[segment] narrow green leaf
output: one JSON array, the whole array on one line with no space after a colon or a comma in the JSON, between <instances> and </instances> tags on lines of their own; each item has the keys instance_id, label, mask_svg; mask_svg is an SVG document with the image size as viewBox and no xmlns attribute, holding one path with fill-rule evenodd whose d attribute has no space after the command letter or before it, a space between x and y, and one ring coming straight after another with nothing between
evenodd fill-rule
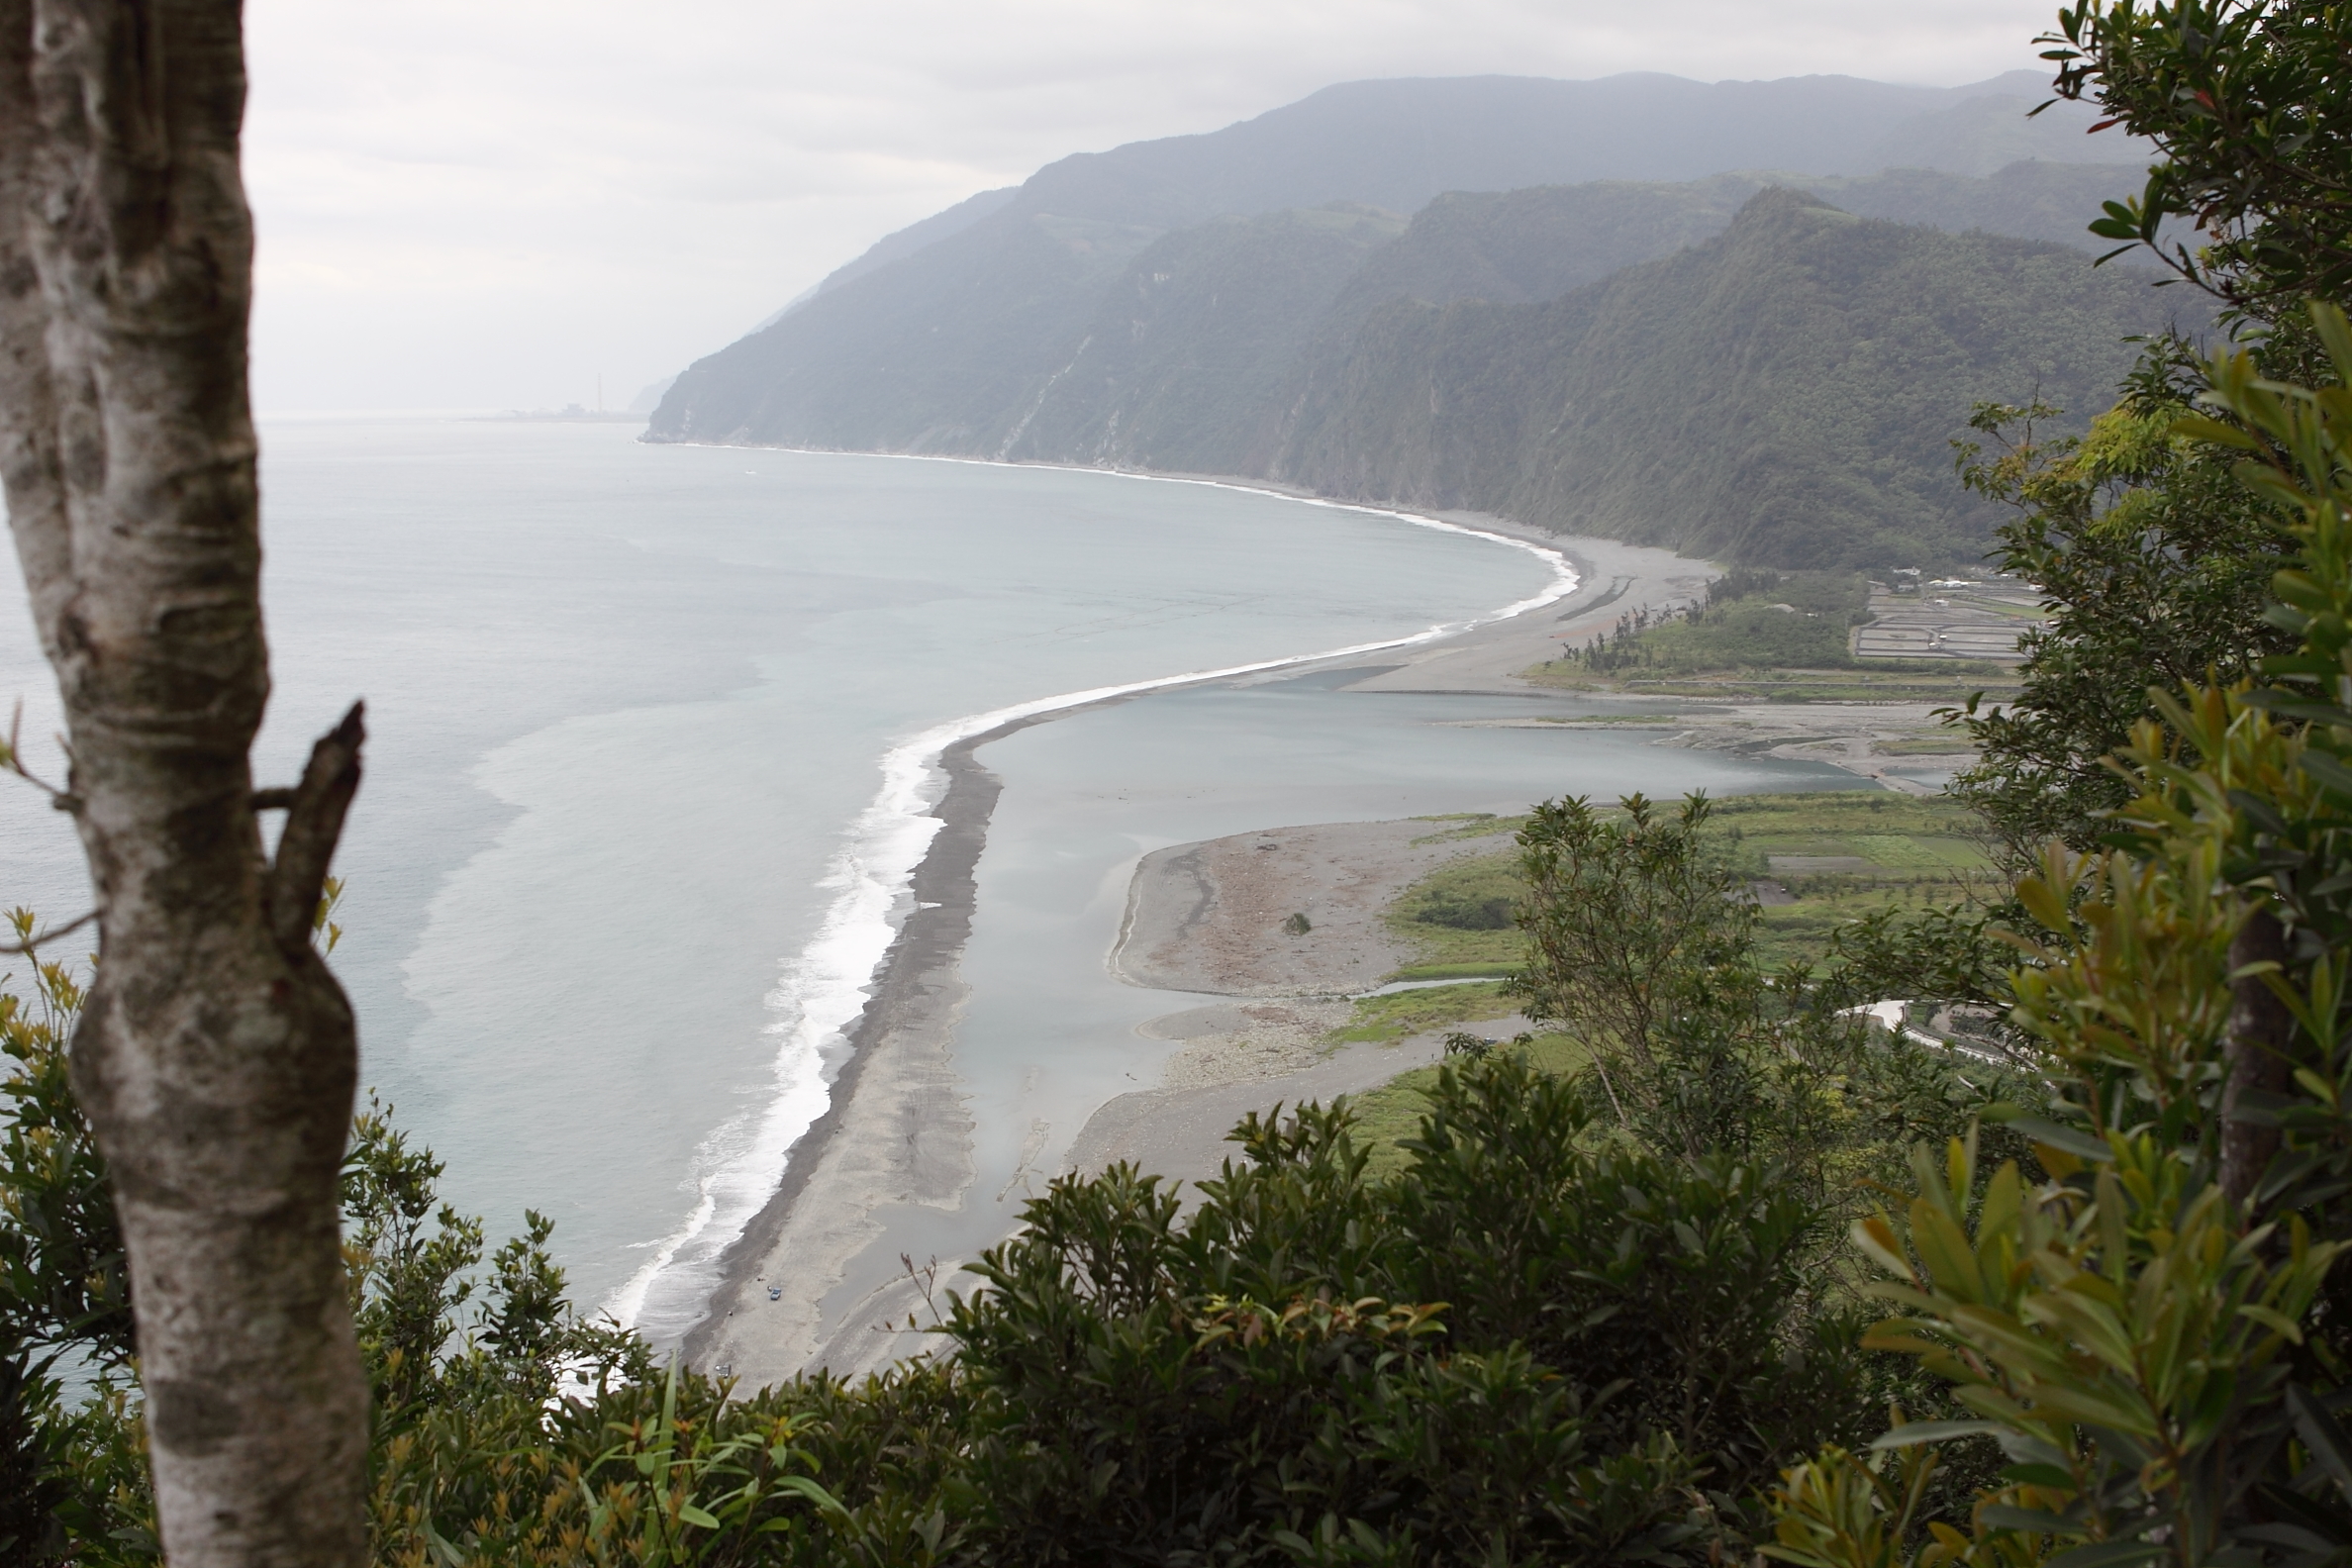
<instances>
[{"instance_id":1,"label":"narrow green leaf","mask_svg":"<svg viewBox=\"0 0 2352 1568\"><path fill-rule=\"evenodd\" d=\"M2114 1158L2113 1151L2106 1141L2080 1129L2067 1127L2041 1118L2027 1116L2011 1119L2008 1125L2010 1129L2035 1142L2096 1162L2111 1162Z\"/></svg>"},{"instance_id":2,"label":"narrow green leaf","mask_svg":"<svg viewBox=\"0 0 2352 1568\"><path fill-rule=\"evenodd\" d=\"M2348 1497L2352 1497L2352 1442L2331 1414L2300 1384L2289 1387L2287 1404L2298 1431L2315 1461Z\"/></svg>"},{"instance_id":3,"label":"narrow green leaf","mask_svg":"<svg viewBox=\"0 0 2352 1568\"><path fill-rule=\"evenodd\" d=\"M782 1478L777 1484L777 1491L790 1493L810 1502L823 1511L846 1517L848 1510L825 1488L809 1477L796 1475Z\"/></svg>"},{"instance_id":4,"label":"narrow green leaf","mask_svg":"<svg viewBox=\"0 0 2352 1568\"><path fill-rule=\"evenodd\" d=\"M2306 749L2297 759L2298 765L2328 790L2337 794L2352 795L2352 768L2325 752L2314 749Z\"/></svg>"},{"instance_id":5,"label":"narrow green leaf","mask_svg":"<svg viewBox=\"0 0 2352 1568\"><path fill-rule=\"evenodd\" d=\"M1911 1422L1892 1428L1869 1445L1871 1450L1876 1451L1943 1441L1965 1436L1998 1434L2005 1429L2001 1423L1989 1421L1940 1421Z\"/></svg>"},{"instance_id":6,"label":"narrow green leaf","mask_svg":"<svg viewBox=\"0 0 2352 1568\"><path fill-rule=\"evenodd\" d=\"M1988 1506L1980 1511L1979 1517L1985 1524L1993 1528L2024 1531L2035 1533L2051 1533L2065 1531L2071 1527L2064 1518L2050 1513L2013 1506L1997 1504Z\"/></svg>"},{"instance_id":7,"label":"narrow green leaf","mask_svg":"<svg viewBox=\"0 0 2352 1568\"><path fill-rule=\"evenodd\" d=\"M2046 1568L2121 1568L2125 1565L2155 1560L2167 1555L2162 1547L2139 1541L2104 1541L2072 1549L2049 1559Z\"/></svg>"},{"instance_id":8,"label":"narrow green leaf","mask_svg":"<svg viewBox=\"0 0 2352 1568\"><path fill-rule=\"evenodd\" d=\"M2274 1310L2257 1304L2243 1304L2237 1310L2239 1315L2250 1319L2286 1338L2291 1342L2300 1345L2303 1341L2303 1334L2299 1324Z\"/></svg>"}]
</instances>

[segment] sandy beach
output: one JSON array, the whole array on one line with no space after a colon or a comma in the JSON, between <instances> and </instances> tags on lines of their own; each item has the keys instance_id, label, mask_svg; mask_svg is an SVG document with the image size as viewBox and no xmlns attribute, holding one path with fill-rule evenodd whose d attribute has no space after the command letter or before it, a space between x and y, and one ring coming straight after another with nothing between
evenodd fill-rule
<instances>
[{"instance_id":1,"label":"sandy beach","mask_svg":"<svg viewBox=\"0 0 2352 1568\"><path fill-rule=\"evenodd\" d=\"M1412 821L1319 825L1274 829L1158 850L1143 857L1133 875L1120 939L1109 960L1114 974L1130 984L1152 989L1237 996L1292 997L1356 994L1372 989L1414 955L1389 932L1381 917L1389 902L1407 885L1464 852L1492 852L1509 841L1491 836L1466 840L1448 836L1459 823ZM1302 915L1310 927L1303 936L1285 931L1285 923Z\"/></svg>"},{"instance_id":2,"label":"sandy beach","mask_svg":"<svg viewBox=\"0 0 2352 1568\"><path fill-rule=\"evenodd\" d=\"M1449 860L1504 851L1512 840L1500 832L1462 837L1460 824L1411 820L1283 828L1163 849L1140 861L1113 971L1133 983L1164 989L1217 992L1253 999L1187 1010L1150 1021L1148 1033L1185 1042L1156 1088L1121 1095L1093 1114L1072 1146L1067 1168L1088 1175L1123 1160L1179 1182L1212 1177L1232 1150L1225 1135L1245 1114L1361 1092L1442 1056L1442 1036L1454 1027L1498 1036L1519 1031L1526 1021L1510 1013L1382 1044L1358 1042L1331 1049L1324 1036L1351 1015L1345 996L1367 990L1414 956L1388 930L1381 916L1404 888ZM1309 931L1293 935L1282 924L1293 912L1309 916Z\"/></svg>"},{"instance_id":3,"label":"sandy beach","mask_svg":"<svg viewBox=\"0 0 2352 1568\"><path fill-rule=\"evenodd\" d=\"M891 1326L926 1312L926 1289L944 1282L911 1273L849 1302L837 1302L851 1261L884 1233L882 1211L898 1206L955 1210L971 1188L970 1116L958 1090L951 1043L965 988L955 962L971 926L974 869L1000 784L972 752L1008 731L973 737L941 758L949 785L937 811L944 825L915 876L916 909L894 941L823 1115L792 1148L780 1187L719 1261L721 1282L681 1348L690 1361L760 1386L821 1366L848 1376L923 1348ZM1164 1165L1171 1176L1209 1175L1223 1154L1222 1135L1245 1109L1360 1090L1435 1055L1436 1039L1323 1055L1320 1038L1346 1011L1332 996L1370 988L1405 958L1377 917L1399 889L1464 845L1414 845L1443 825L1359 824L1286 830L1160 854L1131 896L1119 972L1133 983L1238 997L1291 999L1278 1015L1238 1016L1195 1032L1158 1035L1184 1041L1160 1085L1101 1107L1073 1145L1071 1164L1084 1169L1127 1157ZM1603 541L1566 540L1465 514L1449 520L1561 547L1579 566L1580 586L1563 602L1420 649L1373 681L1456 656L1431 689L1476 692L1530 689L1508 673L1546 657L1587 620L1614 619L1628 584L1662 595L1680 578L1704 583L1705 565ZM1278 948L1280 963L1254 952L1260 930L1298 912L1310 916L1313 934Z\"/></svg>"},{"instance_id":4,"label":"sandy beach","mask_svg":"<svg viewBox=\"0 0 2352 1568\"><path fill-rule=\"evenodd\" d=\"M1441 520L1558 548L1574 562L1581 577L1576 592L1554 605L1412 650L1399 664L1348 687L1358 691L1535 696L1539 690L1518 677L1518 672L1558 656L1563 644L1579 647L1637 608L1661 611L1702 599L1716 570L1706 562L1684 558L1664 549L1601 539L1555 538L1526 527L1476 513L1437 513Z\"/></svg>"},{"instance_id":5,"label":"sandy beach","mask_svg":"<svg viewBox=\"0 0 2352 1568\"><path fill-rule=\"evenodd\" d=\"M728 1368L754 1387L782 1381L809 1366L826 1364L823 1299L839 1282L846 1263L882 1232L875 1212L886 1202L948 1208L960 1203L973 1177L968 1148L970 1125L952 1063L951 1034L965 989L955 967L972 923L975 866L1000 785L972 756L973 749L1005 732L993 732L951 747L941 758L951 783L936 811L943 825L914 876L915 906L886 959L876 989L851 1036L851 1052L833 1085L829 1109L796 1143L780 1187L719 1262L723 1277L702 1323L686 1336L682 1352L696 1366ZM760 1306L757 1332L737 1331L753 1302Z\"/></svg>"},{"instance_id":6,"label":"sandy beach","mask_svg":"<svg viewBox=\"0 0 2352 1568\"><path fill-rule=\"evenodd\" d=\"M1096 1106L1060 1167L1088 1173L1125 1159L1181 1182L1208 1178L1232 1151L1224 1136L1245 1112L1363 1091L1441 1054L1438 1031L1391 1045L1326 1046L1326 1033L1349 1015L1348 996L1370 990L1411 958L1381 918L1401 890L1449 858L1504 849L1505 837L1461 837L1459 822L1304 824L1156 849L1136 864L1110 971L1130 985L1228 999L1174 1009L1137 1032L1177 1044L1157 1083ZM975 868L1001 782L972 754L1000 732L950 749L941 831L916 876L917 909L897 937L832 1093L831 1107L792 1150L782 1186L721 1261L722 1283L683 1348L693 1362L759 1386L819 1367L849 1376L925 1350L936 1341L909 1330L956 1277L958 1259L935 1259L877 1286L848 1284L850 1262L887 1232L885 1211L961 1209L974 1180L971 1120L954 1063L953 1039L966 989L956 963L972 922ZM1701 596L1713 569L1659 549L1550 537L1471 514L1445 520L1542 542L1571 555L1582 581L1566 600L1374 664L1343 690L1560 699L1517 677L1643 605L1657 611ZM1884 735L1916 731L1926 712L1686 705L1657 723L1659 742L1824 760L1894 785L1873 749ZM1464 722L1548 726L1611 722L1605 696L1592 722L1552 715ZM1489 1035L1515 1032L1522 1021L1504 1017L1468 1026ZM1021 1165L1041 1176L1042 1132ZM1295 915L1307 918L1303 935L1284 929Z\"/></svg>"},{"instance_id":7,"label":"sandy beach","mask_svg":"<svg viewBox=\"0 0 2352 1568\"><path fill-rule=\"evenodd\" d=\"M1463 838L1458 822L1413 821L1284 828L1159 850L1137 864L1113 971L1133 985L1234 999L1176 1011L1143 1025L1147 1037L1180 1042L1155 1088L1120 1096L1098 1109L1075 1139L1065 1168L1091 1173L1123 1159L1182 1182L1208 1178L1230 1152L1225 1134L1247 1112L1359 1092L1441 1055L1441 1030L1394 1043L1326 1047L1324 1035L1350 1016L1349 994L1370 989L1411 956L1379 917L1403 888L1450 858L1494 852L1510 841L1498 833ZM985 735L950 754L949 823L958 842L935 848L917 879L922 921L901 937L827 1115L797 1149L784 1186L721 1263L727 1277L685 1348L691 1360L760 1385L820 1366L850 1376L925 1348L905 1321L930 1318L926 1294L951 1282L957 1260L941 1260L935 1276L903 1275L828 1311L847 1261L882 1233L878 1212L891 1205L957 1206L972 1182L968 1115L956 1093L950 1041L964 987L954 972L954 949L969 927L976 833L999 786L970 753ZM1281 930L1292 913L1308 914L1311 930L1298 936ZM1472 1028L1514 1032L1522 1021L1502 1016Z\"/></svg>"}]
</instances>

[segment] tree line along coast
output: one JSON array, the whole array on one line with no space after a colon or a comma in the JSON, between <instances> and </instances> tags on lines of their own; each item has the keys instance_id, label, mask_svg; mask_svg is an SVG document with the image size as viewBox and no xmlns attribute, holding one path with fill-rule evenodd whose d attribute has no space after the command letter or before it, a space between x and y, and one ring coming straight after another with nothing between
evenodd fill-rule
<instances>
[{"instance_id":1,"label":"tree line along coast","mask_svg":"<svg viewBox=\"0 0 2352 1568\"><path fill-rule=\"evenodd\" d=\"M250 452L217 390L244 362L243 309L215 311L160 347L77 268L241 253L243 205L219 200L234 29L166 38L158 86L190 140L48 148L24 82L0 93L0 245L54 287L0 297L10 510L60 674L108 925L95 973L40 958L0 1011L9 1115L0 1135L0 1540L18 1560L615 1563L1791 1563L1813 1568L2326 1564L2352 1545L2342 1250L2352 1244L2343 976L2352 942L2352 231L2341 14L2289 0L2067 7L2043 40L2066 116L2142 139L2076 215L2172 290L2045 240L1886 222L1777 174L1698 215L1710 127L1802 165L1822 145L2021 152L2009 90L1936 94L1865 84L1443 84L1556 128L1654 93L1649 191L1617 192L1673 237L1537 298L1386 296L1339 324L1343 290L1442 207L1461 233L1512 234L1511 198L1444 200L1450 167L1301 201L1289 132L1405 101L1416 84L1366 84L1210 138L1076 160L931 221L669 389L652 433L759 441L905 450L1096 441L1090 460L1160 465L1269 428L1145 354L1095 362L1090 322L1228 242L1346 261L1292 277L1310 332L1267 346L1256 388L1292 387L1260 471L1594 536L1598 554L1669 545L1720 559L1665 609L1593 571L1571 625L1495 629L1363 679L1587 692L1595 724L1824 756L1892 778L1931 735L1830 715L1902 699L1966 745L1941 791L1532 803L1523 815L1359 828L1361 878L1301 870L1315 828L1183 847L1144 864L1120 962L1146 976L1249 975L1204 1017L1164 1021L1200 1074L1154 1093L1246 1095L1216 1170L1152 1171L1119 1154L1210 1102L1129 1105L956 1289L908 1258L926 1353L863 1375L738 1379L589 1319L568 1301L543 1220L502 1244L436 1199L442 1167L375 1105L351 1120L350 1017L332 978L329 856L357 779L358 714L321 740L298 786L244 789L261 670L251 488L106 487L57 456L85 397L112 398L118 466L195 441ZM1912 567L1996 622L2015 608L1971 556L2037 590L2012 662L1859 645ZM168 572L93 580L51 534L102 514L122 550L188 549L187 507L205 507L227 609L201 631L156 609ZM58 180L136 202L139 182L97 177L135 145L192 227L60 243ZM867 329L958 279L971 341L931 358ZM1341 1100L1266 1092L1404 1043L1430 1060ZM106 602L140 657L98 667L56 615ZM1310 1010L1302 991L1359 973L1454 982ZM103 72L111 34L68 59L34 35L0 69ZM117 722L129 702L185 726L162 753ZM206 1107L138 1092L205 1072ZM1021 267L1051 284L978 310ZM1529 152L1505 189L1562 183ZM866 365L823 397L829 353ZM1952 179L2021 179L2009 155ZM252 814L289 818L264 859ZM1152 886L1207 891L1173 917ZM98 314L49 332L52 300Z\"/></svg>"}]
</instances>

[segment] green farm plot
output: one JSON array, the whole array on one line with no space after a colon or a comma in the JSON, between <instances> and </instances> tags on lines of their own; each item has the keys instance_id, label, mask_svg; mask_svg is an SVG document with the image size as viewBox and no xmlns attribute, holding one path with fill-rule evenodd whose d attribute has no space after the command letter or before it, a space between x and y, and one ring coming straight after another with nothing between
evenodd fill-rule
<instances>
[{"instance_id":1,"label":"green farm plot","mask_svg":"<svg viewBox=\"0 0 2352 1568\"><path fill-rule=\"evenodd\" d=\"M1759 886L1759 951L1768 964L1816 958L1838 925L1892 907L1926 907L1968 898L1989 884L1994 874L1976 816L1960 803L1939 797L1911 797L1883 790L1734 797L1718 803L1714 825L1725 836L1734 866Z\"/></svg>"},{"instance_id":2,"label":"green farm plot","mask_svg":"<svg viewBox=\"0 0 2352 1568\"><path fill-rule=\"evenodd\" d=\"M1760 946L1768 963L1816 957L1837 925L1889 907L1919 907L1967 898L1988 884L1994 873L1974 814L1955 801L1873 790L1732 796L1716 802L1714 829L1736 872L1761 887ZM1507 974L1523 959L1523 937L1511 917L1521 891L1513 850L1452 862L1407 888L1388 912L1390 928L1417 949L1415 959L1396 978L1463 978ZM1496 823L1488 830L1498 833L1516 824Z\"/></svg>"},{"instance_id":3,"label":"green farm plot","mask_svg":"<svg viewBox=\"0 0 2352 1568\"><path fill-rule=\"evenodd\" d=\"M1952 731L1935 734L1881 740L1874 743L1873 750L1878 755L1955 755L1973 752L1973 744L1962 735Z\"/></svg>"},{"instance_id":4,"label":"green farm plot","mask_svg":"<svg viewBox=\"0 0 2352 1568\"><path fill-rule=\"evenodd\" d=\"M1973 692L1984 691L1989 699L2008 700L2019 689L2013 670L1998 664L1957 661L1873 661L1873 667L1819 669L1800 668L1748 669L1690 674L1638 669L1597 675L1574 661L1545 662L1520 670L1518 675L1535 685L1568 691L1703 699L1725 703L1960 702Z\"/></svg>"},{"instance_id":5,"label":"green farm plot","mask_svg":"<svg viewBox=\"0 0 2352 1568\"><path fill-rule=\"evenodd\" d=\"M1961 900L1990 887L1994 876L1975 816L1958 802L1876 790L1734 796L1716 801L1713 825L1720 849L1763 900L1758 930L1760 955L1767 965L1818 957L1838 925L1892 907L1922 907ZM1524 937L1509 917L1521 892L1514 850L1452 862L1405 889L1387 914L1391 928L1417 949L1419 961L1398 972L1398 979L1505 974L1523 961ZM1335 1040L1392 1040L1444 1025L1502 1016L1514 1006L1496 984L1462 984L1361 1000ZM1412 1070L1351 1100L1375 1171L1401 1168L1401 1140L1417 1132L1437 1068ZM1526 1047L1535 1065L1553 1073L1577 1070L1587 1057L1565 1033L1545 1032ZM1517 823L1480 824L1498 834Z\"/></svg>"}]
</instances>

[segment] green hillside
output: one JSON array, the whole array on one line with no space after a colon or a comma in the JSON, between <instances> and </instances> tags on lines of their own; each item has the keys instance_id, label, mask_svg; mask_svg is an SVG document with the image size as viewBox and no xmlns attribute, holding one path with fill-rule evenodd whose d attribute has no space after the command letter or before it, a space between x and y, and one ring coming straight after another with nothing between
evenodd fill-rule
<instances>
[{"instance_id":1,"label":"green hillside","mask_svg":"<svg viewBox=\"0 0 2352 1568\"><path fill-rule=\"evenodd\" d=\"M1713 239L1773 176L1740 172L1685 183L1615 181L1437 197L1410 221L1350 202L1199 226L1163 235L1134 256L1062 360L1045 369L1035 395L1016 407L973 417L969 448L1000 457L1241 475L1281 472L1294 419L1315 402L1317 371L1348 360L1370 322L1398 300L1536 304ZM2112 169L2024 162L1983 178L1902 169L1866 178L1802 181L1857 208L1910 223L1944 214L1940 228L2015 233L2082 231L2082 216L2117 188ZM1488 488L1502 470L1492 466L1464 480ZM1522 460L1496 449L1477 461L1497 465Z\"/></svg>"},{"instance_id":2,"label":"green hillside","mask_svg":"<svg viewBox=\"0 0 2352 1568\"><path fill-rule=\"evenodd\" d=\"M1976 559L1992 519L1950 480L1948 443L1977 398L2040 393L2084 418L2102 407L2128 354L2117 340L2163 327L2179 296L2150 294L2141 274L2091 268L2082 225L2127 178L2113 168L2021 161L1983 177L1912 168L1848 179L1733 172L1681 183L1617 180L1437 195L1411 219L1353 200L1157 227L1140 201L1047 181L1074 212L997 202L945 238L838 278L817 299L695 368L670 392L648 438L966 455L1273 478L1347 498L1491 511L1566 532L1625 538L1740 561L1820 569Z\"/></svg>"},{"instance_id":3,"label":"green hillside","mask_svg":"<svg viewBox=\"0 0 2352 1568\"><path fill-rule=\"evenodd\" d=\"M999 456L1037 426L1032 419L1079 353L1101 345L1091 329L1127 299L1127 263L1158 236L1341 201L1412 213L1448 191L1505 191L1612 180L1685 181L1744 163L1810 171L1886 165L1875 149L1919 145L1916 128L1973 104L1971 129L1928 136L1916 160L1947 168L1989 166L1987 147L2015 146L2043 158L2110 159L2106 176L2127 176L2132 145L2117 138L2082 139L2076 105L2025 120L2039 87L2027 72L1954 89L1913 88L1835 77L1707 84L1648 74L1582 82L1497 77L1349 82L1210 135L1167 138L1060 159L1014 189L984 193L889 237L745 338L684 369L659 401L645 439ZM1064 436L1032 453L1072 461L1099 442L1101 425L1065 404ZM1532 299L1703 236L1702 230L1627 250ZM1179 395L1168 417L1189 428L1199 400ZM1321 306L1300 298L1298 313L1312 323ZM1213 253L1231 235L1200 237Z\"/></svg>"},{"instance_id":4,"label":"green hillside","mask_svg":"<svg viewBox=\"0 0 2352 1568\"><path fill-rule=\"evenodd\" d=\"M1234 473L1315 325L1366 259L1407 228L1404 217L1356 204L1335 205L1217 222L1168 234L1136 254L1116 286L1107 291L1066 365L1023 411L997 446L999 454L1177 471Z\"/></svg>"},{"instance_id":5,"label":"green hillside","mask_svg":"<svg viewBox=\"0 0 2352 1568\"><path fill-rule=\"evenodd\" d=\"M1729 174L1684 183L1606 181L1500 192L1448 192L1423 207L1397 241L1368 258L1337 304L1335 316L1351 327L1380 304L1404 296L1439 305L1463 298L1515 304L1549 300L1629 265L1666 255L1720 233L1744 201L1765 183L1763 175Z\"/></svg>"},{"instance_id":6,"label":"green hillside","mask_svg":"<svg viewBox=\"0 0 2352 1568\"><path fill-rule=\"evenodd\" d=\"M2083 417L2104 405L2132 351L2120 339L2162 327L2178 297L2151 291L2143 274L2092 267L2085 252L2048 244L1858 219L1800 192L1766 190L1717 239L1540 305L1393 302L1374 315L1341 355L1314 367L1271 475L1328 493L1504 514L1561 531L1670 545L1690 553L1789 567L1821 568L1975 559L1994 519L1951 480L1949 446L1976 399L2035 392Z\"/></svg>"},{"instance_id":7,"label":"green hillside","mask_svg":"<svg viewBox=\"0 0 2352 1568\"><path fill-rule=\"evenodd\" d=\"M1765 181L1805 190L1855 216L1925 225L1956 233L1972 230L2065 245L2102 253L2112 245L2089 235L2087 225L2118 190L2135 190L2143 177L2140 169L2030 160L2011 162L1980 178L1966 178L1927 167L1894 167L1866 177L1803 179L1775 176Z\"/></svg>"},{"instance_id":8,"label":"green hillside","mask_svg":"<svg viewBox=\"0 0 2352 1568\"><path fill-rule=\"evenodd\" d=\"M2104 201L2132 186L2136 172L2108 166L2018 161L1979 177L1923 168L1894 168L1864 177L1821 177L1768 170L1740 170L1681 183L1617 180L1493 192L1446 192L1419 211L1402 237L1370 255L1339 297L1328 320L1351 330L1378 306L1401 296L1440 305L1467 298L1515 304L1545 302L1631 265L1671 254L1716 236L1755 193L1774 185L1807 191L1853 215L1924 225L1957 233L1972 230L2092 247L2086 225Z\"/></svg>"}]
</instances>

